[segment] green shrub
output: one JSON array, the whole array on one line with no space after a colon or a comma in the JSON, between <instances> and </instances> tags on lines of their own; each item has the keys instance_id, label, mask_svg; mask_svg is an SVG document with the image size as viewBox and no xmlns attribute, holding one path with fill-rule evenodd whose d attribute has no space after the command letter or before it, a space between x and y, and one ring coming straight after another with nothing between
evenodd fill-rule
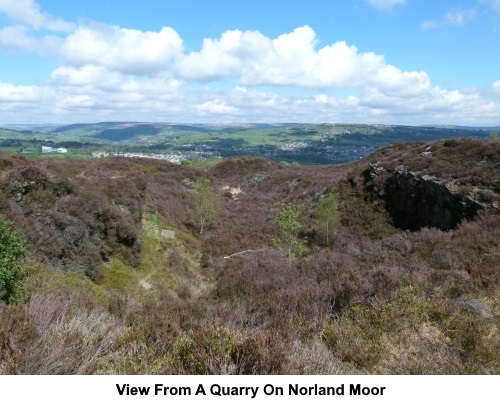
<instances>
[{"instance_id":1,"label":"green shrub","mask_svg":"<svg viewBox=\"0 0 500 405\"><path fill-rule=\"evenodd\" d=\"M26 254L23 240L19 231L9 229L4 222L0 218L0 299L8 303L18 302L22 300L23 294L22 277L22 263Z\"/></svg>"}]
</instances>

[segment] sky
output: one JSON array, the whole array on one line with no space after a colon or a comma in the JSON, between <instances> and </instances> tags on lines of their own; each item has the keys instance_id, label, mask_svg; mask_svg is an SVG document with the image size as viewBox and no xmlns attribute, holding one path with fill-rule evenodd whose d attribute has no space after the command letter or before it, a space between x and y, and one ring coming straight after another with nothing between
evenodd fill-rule
<instances>
[{"instance_id":1,"label":"sky","mask_svg":"<svg viewBox=\"0 0 500 405\"><path fill-rule=\"evenodd\" d=\"M209 1L131 0L0 0L0 125L116 121L191 123L217 123L280 122L500 126L500 0L374 0L330 1L214 0Z\"/></svg>"}]
</instances>

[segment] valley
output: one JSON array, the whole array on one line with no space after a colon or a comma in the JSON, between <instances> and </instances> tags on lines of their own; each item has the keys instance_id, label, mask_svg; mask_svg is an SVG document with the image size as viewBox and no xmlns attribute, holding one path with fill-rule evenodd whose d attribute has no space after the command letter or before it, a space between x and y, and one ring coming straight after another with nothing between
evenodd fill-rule
<instances>
[{"instance_id":1,"label":"valley","mask_svg":"<svg viewBox=\"0 0 500 405\"><path fill-rule=\"evenodd\" d=\"M414 141L424 141L462 137L484 139L489 137L494 128L440 127L423 127L346 124L252 124L230 125L181 125L153 123L97 123L95 124L77 124L61 126L15 127L8 129L0 129L0 149L21 153L27 156L40 156L42 146L63 147L68 149L67 157L89 158L94 154L100 152L115 154L171 155L173 161L183 160L187 162L200 159L218 159L241 155L256 155L266 157L277 162L296 163L308 165L343 163L359 159L380 148L397 142Z\"/></svg>"}]
</instances>

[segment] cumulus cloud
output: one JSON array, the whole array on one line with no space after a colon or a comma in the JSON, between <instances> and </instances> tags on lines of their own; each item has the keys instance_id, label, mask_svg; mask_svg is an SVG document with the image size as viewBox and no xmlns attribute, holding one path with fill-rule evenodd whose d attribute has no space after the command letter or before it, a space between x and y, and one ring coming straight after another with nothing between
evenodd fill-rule
<instances>
[{"instance_id":1,"label":"cumulus cloud","mask_svg":"<svg viewBox=\"0 0 500 405\"><path fill-rule=\"evenodd\" d=\"M60 50L60 54L67 63L74 66L84 66L88 64L100 65L108 69L131 74L142 74L155 73L162 69L167 69L171 58L182 51L182 40L176 31L169 27L164 27L158 32L146 32L101 24L92 24L92 25L78 27L75 32L69 35L65 40Z\"/></svg>"},{"instance_id":2,"label":"cumulus cloud","mask_svg":"<svg viewBox=\"0 0 500 405\"><path fill-rule=\"evenodd\" d=\"M115 72L108 72L103 66L86 65L81 68L77 68L68 66L63 66L56 69L50 75L48 82L53 85L62 86L68 86L81 87L88 86L101 87L112 90L118 90L123 88L124 82L124 76Z\"/></svg>"},{"instance_id":3,"label":"cumulus cloud","mask_svg":"<svg viewBox=\"0 0 500 405\"><path fill-rule=\"evenodd\" d=\"M495 94L499 96L500 96L500 80L493 82L492 88L494 93Z\"/></svg>"},{"instance_id":4,"label":"cumulus cloud","mask_svg":"<svg viewBox=\"0 0 500 405\"><path fill-rule=\"evenodd\" d=\"M443 27L444 26L457 26L461 27L465 25L473 19L477 15L477 11L473 8L468 9L455 9L448 12L445 15L441 20L428 20L422 23L421 28L426 30Z\"/></svg>"},{"instance_id":5,"label":"cumulus cloud","mask_svg":"<svg viewBox=\"0 0 500 405\"><path fill-rule=\"evenodd\" d=\"M51 87L17 86L5 83L0 83L0 109L3 119L10 118L11 122L25 122L28 113L32 122L46 122L48 117L69 122L82 121L121 120L188 122L198 121L211 122L284 122L294 120L305 122L352 122L413 124L430 123L481 124L498 122L500 118L500 105L484 99L478 91L445 90L435 86L422 93L411 95L386 92L374 87L363 89L358 94L339 97L327 92L298 96L283 96L271 91L265 91L239 86L227 91L210 89L205 87L193 89L188 93L182 91L179 83L170 78L141 78L108 71L101 67L86 66L81 68L67 67L54 71L49 82Z\"/></svg>"},{"instance_id":6,"label":"cumulus cloud","mask_svg":"<svg viewBox=\"0 0 500 405\"><path fill-rule=\"evenodd\" d=\"M196 107L199 112L201 116L217 114L223 114L234 113L238 111L236 107L226 104L224 100L217 99L211 100L201 104L196 105Z\"/></svg>"},{"instance_id":7,"label":"cumulus cloud","mask_svg":"<svg viewBox=\"0 0 500 405\"><path fill-rule=\"evenodd\" d=\"M214 91L207 91L195 100L197 107L202 99L204 104L213 101L224 109L212 109L209 114L204 115L204 119L216 122L223 116L226 120L240 122L279 122L290 121L290 117L302 122L329 122L402 123L410 124L435 123L455 123L472 124L486 121L494 122L500 118L499 105L492 102L485 101L477 91L468 92L456 90L450 91L436 87L429 89L428 93L417 97L405 97L398 95L384 93L374 88L364 90L357 96L352 95L340 98L322 93L315 95L296 97L283 97L271 92L265 92L249 89L240 86L228 92ZM191 102L185 99L187 111Z\"/></svg>"},{"instance_id":8,"label":"cumulus cloud","mask_svg":"<svg viewBox=\"0 0 500 405\"><path fill-rule=\"evenodd\" d=\"M143 75L152 75L169 70L173 58L179 55L183 49L183 41L174 29L170 27L164 27L159 31L143 31L96 23L83 26L79 26L71 33L65 37L54 35L40 36L33 32L31 28L22 25L8 26L0 29L0 44L7 50L17 52L33 52L45 55L57 55L68 65L78 67L89 65L101 66L109 70L128 74Z\"/></svg>"},{"instance_id":9,"label":"cumulus cloud","mask_svg":"<svg viewBox=\"0 0 500 405\"><path fill-rule=\"evenodd\" d=\"M197 52L192 52L188 55L179 55L176 61L177 71L180 76L186 79L206 82L224 78L240 72L243 65L250 64L258 64L259 60L272 50L272 41L257 31L244 31L235 30L224 32L219 40L215 39L204 39L201 51Z\"/></svg>"},{"instance_id":10,"label":"cumulus cloud","mask_svg":"<svg viewBox=\"0 0 500 405\"><path fill-rule=\"evenodd\" d=\"M436 86L420 97L405 98L384 93L376 89L369 89L361 96L361 102L364 106L375 109L387 110L387 112L408 114L413 113L417 113L423 116L427 115L444 114L463 114L464 111L473 112L478 115L484 113L493 111L494 104L490 103L483 99L477 91L470 91L468 92L457 90L450 91Z\"/></svg>"},{"instance_id":11,"label":"cumulus cloud","mask_svg":"<svg viewBox=\"0 0 500 405\"><path fill-rule=\"evenodd\" d=\"M55 94L51 88L35 86L17 86L7 83L0 82L0 103L6 103L10 102L19 103L37 103L41 101L47 101L54 98Z\"/></svg>"},{"instance_id":12,"label":"cumulus cloud","mask_svg":"<svg viewBox=\"0 0 500 405\"><path fill-rule=\"evenodd\" d=\"M53 35L44 36L42 39L31 35L29 29L23 26L9 26L4 28L0 29L0 44L6 49L13 52L36 52L42 54L54 54L63 42L63 39Z\"/></svg>"},{"instance_id":13,"label":"cumulus cloud","mask_svg":"<svg viewBox=\"0 0 500 405\"><path fill-rule=\"evenodd\" d=\"M148 78L141 78L116 72L110 71L101 66L87 65L80 68L66 66L60 67L53 71L48 80L48 84L58 88L64 93L71 95L75 95L102 100L127 99L134 102L143 102L147 100L156 100L157 102L168 101L179 96L180 82L168 76L159 76Z\"/></svg>"},{"instance_id":14,"label":"cumulus cloud","mask_svg":"<svg viewBox=\"0 0 500 405\"><path fill-rule=\"evenodd\" d=\"M342 41L316 49L318 43L315 32L308 25L295 29L292 33L284 34L273 40L256 31L226 31L219 40L212 39L204 40L202 50L185 55L180 55L176 63L177 73L182 79L204 82L231 77L237 78L241 85L254 87L263 85L282 86L321 90L361 88L367 86L381 87L390 92L418 93L430 87L430 80L425 72L405 72L385 62L384 57L370 52L359 52L357 48Z\"/></svg>"},{"instance_id":15,"label":"cumulus cloud","mask_svg":"<svg viewBox=\"0 0 500 405\"><path fill-rule=\"evenodd\" d=\"M76 24L60 19L54 18L48 13L41 10L37 2L33 0L0 0L0 14L4 14L13 25L7 26L0 29L0 44L9 51L16 52L35 52L43 55L54 54L63 42L63 38L56 35L50 35L40 36L36 31L44 29L57 33L68 33L72 31L76 28Z\"/></svg>"},{"instance_id":16,"label":"cumulus cloud","mask_svg":"<svg viewBox=\"0 0 500 405\"><path fill-rule=\"evenodd\" d=\"M369 4L375 8L383 10L389 10L393 8L398 5L402 5L406 4L407 0L367 0Z\"/></svg>"},{"instance_id":17,"label":"cumulus cloud","mask_svg":"<svg viewBox=\"0 0 500 405\"><path fill-rule=\"evenodd\" d=\"M15 122L45 122L49 120L70 122L81 121L120 120L190 122L202 120L208 122L280 122L293 120L309 122L423 123L450 123L475 124L500 121L500 105L485 99L478 91L448 90L432 85L427 73L419 71L404 71L388 63L382 55L361 51L343 41L321 45L312 27L304 26L272 39L257 31L228 30L217 39L206 38L197 52L184 53L182 38L170 27L148 32L96 23L76 26L54 18L41 10L34 0L0 1L0 10L15 24L0 29L0 44L12 51L58 55L63 64L52 72L43 86L19 86L0 82L0 109L2 120ZM475 16L466 10L454 10L443 17L446 24L462 25ZM192 83L210 83L216 81L238 84L231 90L218 90ZM401 0L371 2L376 8L387 9L406 2ZM500 80L493 84L489 95L500 95ZM41 29L54 31L51 35L42 36ZM286 95L289 88L294 88L292 95ZM338 96L339 89L345 96Z\"/></svg>"},{"instance_id":18,"label":"cumulus cloud","mask_svg":"<svg viewBox=\"0 0 500 405\"><path fill-rule=\"evenodd\" d=\"M67 67L55 69L48 82L57 92L57 98L52 102L50 107L57 110L57 116L65 117L66 122L76 121L117 120L143 120L162 121L175 113L179 114L188 109L184 105L183 97L179 91L179 83L172 79L159 77L149 78L141 78L108 71L101 67L91 66L87 66L80 68Z\"/></svg>"},{"instance_id":19,"label":"cumulus cloud","mask_svg":"<svg viewBox=\"0 0 500 405\"><path fill-rule=\"evenodd\" d=\"M25 25L37 30L44 28L52 31L61 32L70 32L75 28L75 24L63 20L54 18L49 14L40 10L40 6L33 0L0 0L0 12L6 15L9 20L16 24Z\"/></svg>"}]
</instances>

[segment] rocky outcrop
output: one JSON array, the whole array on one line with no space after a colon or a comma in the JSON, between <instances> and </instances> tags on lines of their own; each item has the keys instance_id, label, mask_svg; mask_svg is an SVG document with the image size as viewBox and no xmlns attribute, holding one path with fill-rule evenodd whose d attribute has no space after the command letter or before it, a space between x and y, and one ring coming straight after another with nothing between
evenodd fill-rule
<instances>
[{"instance_id":1,"label":"rocky outcrop","mask_svg":"<svg viewBox=\"0 0 500 405\"><path fill-rule=\"evenodd\" d=\"M370 164L365 174L366 185L368 190L385 201L386 208L391 215L394 225L402 229L415 230L425 227L434 227L443 230L449 230L454 228L463 220L473 220L481 209L491 212L499 212L499 199L497 195L489 190L482 190L476 187L468 192L455 181L446 182L435 177L411 171L405 166L400 166L393 170L386 170L380 163Z\"/></svg>"}]
</instances>

